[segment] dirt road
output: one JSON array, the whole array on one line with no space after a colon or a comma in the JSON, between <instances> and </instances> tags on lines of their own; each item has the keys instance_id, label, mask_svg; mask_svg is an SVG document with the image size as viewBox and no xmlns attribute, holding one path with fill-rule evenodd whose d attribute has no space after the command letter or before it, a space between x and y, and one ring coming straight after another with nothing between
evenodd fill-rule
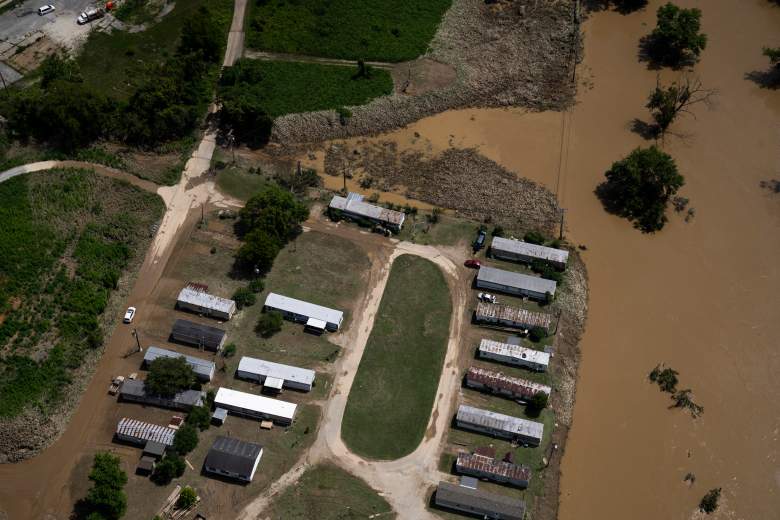
<instances>
[{"instance_id":1,"label":"dirt road","mask_svg":"<svg viewBox=\"0 0 780 520\"><path fill-rule=\"evenodd\" d=\"M152 182L122 171L99 164L80 161L43 161L15 167L0 173L0 183L4 182L14 177L28 173L50 170L56 168L79 168L91 170L101 175L125 181L144 190L154 193L158 191L159 186Z\"/></svg>"},{"instance_id":2,"label":"dirt road","mask_svg":"<svg viewBox=\"0 0 780 520\"><path fill-rule=\"evenodd\" d=\"M223 63L223 67L227 67L232 66L243 53L245 36L244 29L244 22L247 0L235 0L233 17L230 29Z\"/></svg>"},{"instance_id":3,"label":"dirt road","mask_svg":"<svg viewBox=\"0 0 780 520\"><path fill-rule=\"evenodd\" d=\"M342 66L356 68L356 61L343 59L330 58L273 52L253 50L247 50L244 55L248 58L265 61L281 61L307 63L314 63L326 65ZM370 61L366 61L365 64L376 68L388 70L393 70L399 64L384 62Z\"/></svg>"}]
</instances>

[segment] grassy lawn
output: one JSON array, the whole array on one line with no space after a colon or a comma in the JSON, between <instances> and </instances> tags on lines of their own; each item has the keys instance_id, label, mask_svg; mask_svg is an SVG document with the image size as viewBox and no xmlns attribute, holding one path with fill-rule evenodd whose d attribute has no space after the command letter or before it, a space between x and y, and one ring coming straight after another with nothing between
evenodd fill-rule
<instances>
[{"instance_id":1,"label":"grassy lawn","mask_svg":"<svg viewBox=\"0 0 780 520\"><path fill-rule=\"evenodd\" d=\"M376 319L351 390L342 425L342 436L351 450L360 455L377 459L396 459L412 452L422 439L429 419L446 351L451 311L451 300L446 282L438 267L429 261L415 256L403 255L394 261Z\"/></svg>"},{"instance_id":2,"label":"grassy lawn","mask_svg":"<svg viewBox=\"0 0 780 520\"><path fill-rule=\"evenodd\" d=\"M91 353L101 346L103 339L102 313L109 307L112 294L125 270L143 256L145 246L151 236L151 227L162 215L163 203L156 195L144 192L124 182L108 179L84 170L62 169L16 177L0 185L0 297L0 417L14 417L28 406L36 405L43 410L58 401L70 380L71 370L78 368Z\"/></svg>"},{"instance_id":3,"label":"grassy lawn","mask_svg":"<svg viewBox=\"0 0 780 520\"><path fill-rule=\"evenodd\" d=\"M266 179L263 175L248 173L241 169L232 167L228 167L217 172L216 184L219 190L223 193L239 200L246 201L261 190L267 183Z\"/></svg>"},{"instance_id":4,"label":"grassy lawn","mask_svg":"<svg viewBox=\"0 0 780 520\"><path fill-rule=\"evenodd\" d=\"M77 59L83 77L85 82L117 99L126 99L154 72L154 68L169 59L173 58L183 24L188 17L201 6L207 5L213 16L218 19L227 32L232 16L233 0L177 0L174 9L161 20L144 31L135 33L120 31L105 32L92 31Z\"/></svg>"},{"instance_id":5,"label":"grassy lawn","mask_svg":"<svg viewBox=\"0 0 780 520\"><path fill-rule=\"evenodd\" d=\"M298 2L282 0L253 0L246 36L248 47L280 52L348 59L360 59L395 62L413 59L425 52L445 11L449 8L452 0L312 0L305 2Z\"/></svg>"},{"instance_id":6,"label":"grassy lawn","mask_svg":"<svg viewBox=\"0 0 780 520\"><path fill-rule=\"evenodd\" d=\"M395 518L388 503L362 480L331 464L325 463L309 469L301 478L295 486L288 487L282 494L276 497L269 510L264 513L265 517L275 520L315 519L322 520L334 520L348 518L371 518L375 515L381 515L381 518Z\"/></svg>"},{"instance_id":7,"label":"grassy lawn","mask_svg":"<svg viewBox=\"0 0 780 520\"><path fill-rule=\"evenodd\" d=\"M264 61L244 59L235 65L238 74L236 86L222 86L223 89L237 88L258 100L264 111L272 118L291 113L309 112L348 106L362 105L379 96L390 94L393 89L393 81L388 71L373 68L369 78L356 78L357 67L334 66L318 64L276 61Z\"/></svg>"},{"instance_id":8,"label":"grassy lawn","mask_svg":"<svg viewBox=\"0 0 780 520\"><path fill-rule=\"evenodd\" d=\"M478 223L464 219L445 215L441 215L437 224L430 224L422 214L418 212L418 215L412 216L405 221L405 225L397 238L419 244L450 246L461 244L469 245L475 238L479 227Z\"/></svg>"}]
</instances>

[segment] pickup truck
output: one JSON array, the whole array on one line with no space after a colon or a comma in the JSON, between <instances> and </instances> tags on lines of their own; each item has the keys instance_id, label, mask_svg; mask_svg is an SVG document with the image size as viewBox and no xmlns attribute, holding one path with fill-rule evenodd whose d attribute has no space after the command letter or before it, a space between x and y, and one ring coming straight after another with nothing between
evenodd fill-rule
<instances>
[{"instance_id":1,"label":"pickup truck","mask_svg":"<svg viewBox=\"0 0 780 520\"><path fill-rule=\"evenodd\" d=\"M90 8L85 11L81 12L77 18L77 22L79 25L83 25L92 21L103 17L106 13L102 9L94 8Z\"/></svg>"},{"instance_id":2,"label":"pickup truck","mask_svg":"<svg viewBox=\"0 0 780 520\"><path fill-rule=\"evenodd\" d=\"M125 379L124 376L116 376L112 381L110 385L108 393L111 395L116 395L124 382Z\"/></svg>"}]
</instances>

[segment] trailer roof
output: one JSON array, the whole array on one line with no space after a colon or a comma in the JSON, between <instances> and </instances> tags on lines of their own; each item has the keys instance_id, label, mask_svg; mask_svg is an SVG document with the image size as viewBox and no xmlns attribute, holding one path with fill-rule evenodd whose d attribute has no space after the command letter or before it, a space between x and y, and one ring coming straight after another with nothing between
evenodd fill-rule
<instances>
[{"instance_id":1,"label":"trailer roof","mask_svg":"<svg viewBox=\"0 0 780 520\"><path fill-rule=\"evenodd\" d=\"M466 373L467 380L478 382L490 388L506 390L518 394L525 396L529 396L539 392L543 392L549 396L551 392L551 387L538 383L519 378L511 377L499 372L489 370L477 367L470 367Z\"/></svg>"},{"instance_id":2,"label":"trailer roof","mask_svg":"<svg viewBox=\"0 0 780 520\"><path fill-rule=\"evenodd\" d=\"M440 501L467 505L483 511L489 511L503 515L501 518L508 516L515 518L522 518L525 511L525 504L522 500L479 490L460 486L449 482L441 481L437 488L435 500Z\"/></svg>"},{"instance_id":3,"label":"trailer roof","mask_svg":"<svg viewBox=\"0 0 780 520\"><path fill-rule=\"evenodd\" d=\"M171 446L176 432L174 429L134 419L126 418L122 418L118 423L116 433L145 441L153 441L167 446Z\"/></svg>"},{"instance_id":4,"label":"trailer roof","mask_svg":"<svg viewBox=\"0 0 780 520\"><path fill-rule=\"evenodd\" d=\"M184 357L187 364L190 365L195 373L210 377L214 370L215 366L213 362L192 356L150 345L144 355L144 361L148 364L158 358L173 358Z\"/></svg>"},{"instance_id":5,"label":"trailer roof","mask_svg":"<svg viewBox=\"0 0 780 520\"><path fill-rule=\"evenodd\" d=\"M195 287L188 285L181 290L178 296L177 301L199 306L205 308L223 312L229 314L235 310L235 302L232 300L212 295Z\"/></svg>"},{"instance_id":6,"label":"trailer roof","mask_svg":"<svg viewBox=\"0 0 780 520\"><path fill-rule=\"evenodd\" d=\"M222 342L226 333L224 330L211 326L198 323L183 319L176 319L172 328L172 334L176 336L182 336L188 338L191 343L202 343L204 347L218 347Z\"/></svg>"},{"instance_id":7,"label":"trailer roof","mask_svg":"<svg viewBox=\"0 0 780 520\"><path fill-rule=\"evenodd\" d=\"M498 413L465 405L460 405L457 414L457 420L460 421L510 433L517 434L536 439L542 441L544 425L541 423Z\"/></svg>"},{"instance_id":8,"label":"trailer roof","mask_svg":"<svg viewBox=\"0 0 780 520\"><path fill-rule=\"evenodd\" d=\"M538 326L549 330L552 321L552 317L549 313L536 312L518 307L514 307L506 305L483 302L478 302L476 309L477 318L489 318L521 324L529 328Z\"/></svg>"},{"instance_id":9,"label":"trailer roof","mask_svg":"<svg viewBox=\"0 0 780 520\"><path fill-rule=\"evenodd\" d=\"M569 251L529 243L524 241L499 237L493 237L491 245L492 250L504 251L558 263L566 264L569 255Z\"/></svg>"},{"instance_id":10,"label":"trailer roof","mask_svg":"<svg viewBox=\"0 0 780 520\"><path fill-rule=\"evenodd\" d=\"M315 304L274 293L269 293L266 298L265 302L265 306L304 316L321 320L330 323L334 323L340 325L343 319L343 312Z\"/></svg>"},{"instance_id":11,"label":"trailer roof","mask_svg":"<svg viewBox=\"0 0 780 520\"><path fill-rule=\"evenodd\" d=\"M555 281L542 278L485 266L482 266L478 271L476 280L484 282L535 292L543 294L547 292L554 296L557 285Z\"/></svg>"},{"instance_id":12,"label":"trailer roof","mask_svg":"<svg viewBox=\"0 0 780 520\"><path fill-rule=\"evenodd\" d=\"M472 454L465 452L459 452L456 463L456 468L460 471L463 469L477 471L508 478L516 480L530 480L531 475L531 471L528 467L512 463L502 461L495 458L476 453Z\"/></svg>"},{"instance_id":13,"label":"trailer roof","mask_svg":"<svg viewBox=\"0 0 780 520\"><path fill-rule=\"evenodd\" d=\"M402 225L406 215L402 212L391 210L379 206L364 202L360 194L350 193L348 197L334 196L329 205L331 208L378 220L396 225Z\"/></svg>"},{"instance_id":14,"label":"trailer roof","mask_svg":"<svg viewBox=\"0 0 780 520\"><path fill-rule=\"evenodd\" d=\"M286 418L292 420L294 416L297 405L292 403L257 395L255 395L222 387L218 389L214 402L216 406L221 407L226 405L240 408L260 413Z\"/></svg>"},{"instance_id":15,"label":"trailer roof","mask_svg":"<svg viewBox=\"0 0 780 520\"><path fill-rule=\"evenodd\" d=\"M245 356L241 358L238 367L238 371L247 372L263 376L301 383L310 385L313 384L316 374L313 370L306 369Z\"/></svg>"},{"instance_id":16,"label":"trailer roof","mask_svg":"<svg viewBox=\"0 0 780 520\"><path fill-rule=\"evenodd\" d=\"M488 339L482 339L479 346L479 351L493 353L499 355L523 359L536 364L545 365L549 365L550 359L550 354L546 352L540 351L517 345L512 345Z\"/></svg>"}]
</instances>

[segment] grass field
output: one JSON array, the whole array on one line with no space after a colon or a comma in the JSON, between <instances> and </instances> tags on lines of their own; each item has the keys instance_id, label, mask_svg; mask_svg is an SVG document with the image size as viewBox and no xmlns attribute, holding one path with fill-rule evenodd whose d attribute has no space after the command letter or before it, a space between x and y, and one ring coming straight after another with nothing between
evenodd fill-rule
<instances>
[{"instance_id":1,"label":"grass field","mask_svg":"<svg viewBox=\"0 0 780 520\"><path fill-rule=\"evenodd\" d=\"M92 31L77 58L78 64L85 82L117 99L126 99L154 73L154 68L169 59L173 59L181 30L186 19L202 5L207 5L213 16L218 19L227 32L232 16L233 0L177 0L174 9L159 22L141 32L131 33L124 31L106 32Z\"/></svg>"},{"instance_id":2,"label":"grass field","mask_svg":"<svg viewBox=\"0 0 780 520\"><path fill-rule=\"evenodd\" d=\"M451 313L451 300L446 282L439 268L428 260L403 254L394 261L376 319L351 390L342 425L342 437L351 450L360 455L376 459L396 459L412 452L422 439L430 416L446 351Z\"/></svg>"},{"instance_id":3,"label":"grass field","mask_svg":"<svg viewBox=\"0 0 780 520\"><path fill-rule=\"evenodd\" d=\"M265 177L261 175L249 173L237 168L228 167L222 170L217 173L216 184L219 190L224 193L239 200L247 201L253 195L259 192L267 183Z\"/></svg>"},{"instance_id":4,"label":"grass field","mask_svg":"<svg viewBox=\"0 0 780 520\"><path fill-rule=\"evenodd\" d=\"M308 63L273 61L264 61L244 59L235 65L235 69L238 73L236 85L222 86L221 89L240 89L244 94L256 98L265 112L272 118L287 114L332 109L345 106L362 105L379 96L390 94L393 90L393 81L388 71L380 69L372 69L370 78L356 78L357 67L336 66Z\"/></svg>"},{"instance_id":5,"label":"grass field","mask_svg":"<svg viewBox=\"0 0 780 520\"><path fill-rule=\"evenodd\" d=\"M478 223L461 218L445 215L441 215L438 222L434 224L428 223L425 216L419 214L407 219L401 232L398 236L399 239L426 245L432 245L453 246L459 244L470 244L476 236L479 227Z\"/></svg>"},{"instance_id":6,"label":"grass field","mask_svg":"<svg viewBox=\"0 0 780 520\"><path fill-rule=\"evenodd\" d=\"M449 8L452 0L314 0L303 2L280 0L253 0L247 31L247 42L249 47L280 52L348 59L360 59L395 62L413 59L425 52L445 11Z\"/></svg>"},{"instance_id":7,"label":"grass field","mask_svg":"<svg viewBox=\"0 0 780 520\"><path fill-rule=\"evenodd\" d=\"M266 516L274 520L307 520L311 519L326 520L335 520L349 518L371 518L375 515L380 515L384 519L396 518L388 503L362 480L331 464L326 463L311 468L304 474L295 486L290 486L280 495L275 498Z\"/></svg>"},{"instance_id":8,"label":"grass field","mask_svg":"<svg viewBox=\"0 0 780 520\"><path fill-rule=\"evenodd\" d=\"M0 299L0 416L12 417L34 404L45 410L59 398L69 380L70 370L78 368L90 351L99 348L103 340L99 319L124 270L133 259L144 253L137 248L151 233L151 225L162 215L163 203L157 196L143 192L127 183L104 178L90 172L79 170L53 170L48 172L21 176L0 184Z\"/></svg>"}]
</instances>

